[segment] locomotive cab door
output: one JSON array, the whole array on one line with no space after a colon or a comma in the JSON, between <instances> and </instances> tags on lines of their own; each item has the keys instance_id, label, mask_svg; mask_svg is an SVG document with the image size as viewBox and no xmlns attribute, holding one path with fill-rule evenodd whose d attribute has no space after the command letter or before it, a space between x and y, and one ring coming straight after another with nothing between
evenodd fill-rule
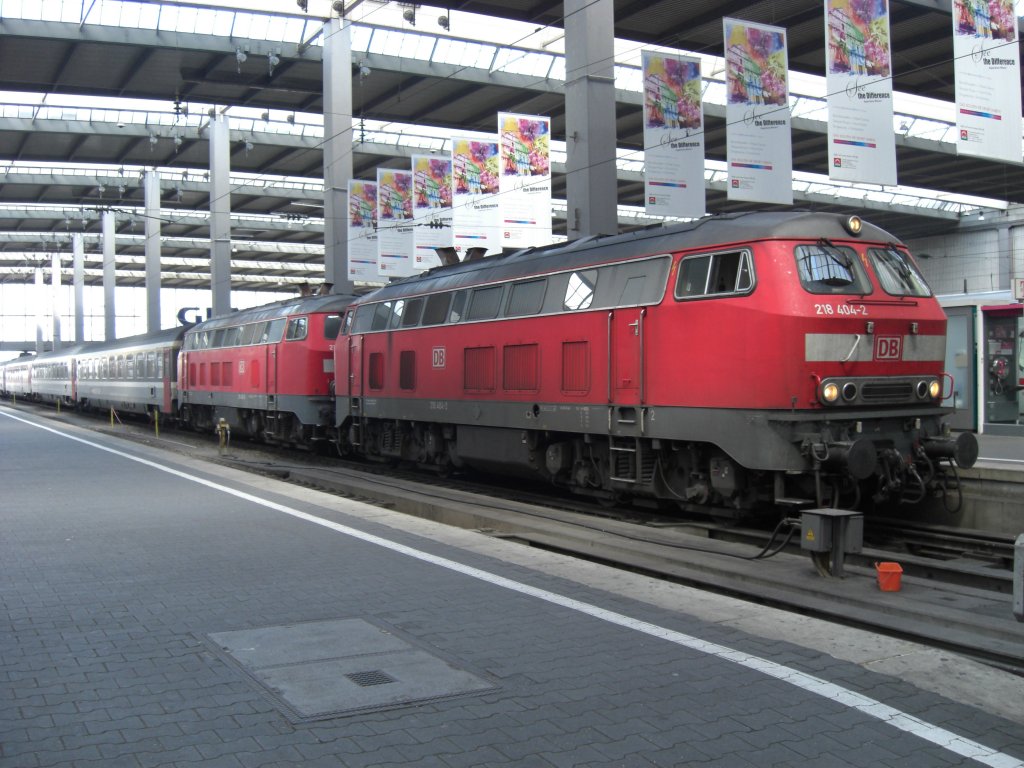
<instances>
[{"instance_id":1,"label":"locomotive cab door","mask_svg":"<svg viewBox=\"0 0 1024 768\"><path fill-rule=\"evenodd\" d=\"M364 383L363 378L363 335L351 335L347 339L348 348L347 352L348 362L347 380L345 384L348 402L348 414L350 422L350 428L349 439L352 445L360 445L362 441L362 400Z\"/></svg>"},{"instance_id":2,"label":"locomotive cab door","mask_svg":"<svg viewBox=\"0 0 1024 768\"><path fill-rule=\"evenodd\" d=\"M644 325L647 309L634 307L611 310L608 314L608 389L609 403L620 406L631 406L642 405L645 399L644 384Z\"/></svg>"}]
</instances>

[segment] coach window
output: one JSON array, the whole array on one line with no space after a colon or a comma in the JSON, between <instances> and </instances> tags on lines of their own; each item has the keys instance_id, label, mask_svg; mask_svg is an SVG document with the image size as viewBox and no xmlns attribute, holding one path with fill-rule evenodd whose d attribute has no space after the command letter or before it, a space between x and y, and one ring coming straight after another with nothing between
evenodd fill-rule
<instances>
[{"instance_id":1,"label":"coach window","mask_svg":"<svg viewBox=\"0 0 1024 768\"><path fill-rule=\"evenodd\" d=\"M449 304L451 297L451 293L439 293L431 295L427 298L422 320L422 326L429 326L438 325L445 322L448 315Z\"/></svg>"},{"instance_id":2,"label":"coach window","mask_svg":"<svg viewBox=\"0 0 1024 768\"><path fill-rule=\"evenodd\" d=\"M509 317L532 315L539 313L543 304L546 285L546 279L540 279L516 283L512 285L505 315Z\"/></svg>"},{"instance_id":3,"label":"coach window","mask_svg":"<svg viewBox=\"0 0 1024 768\"><path fill-rule=\"evenodd\" d=\"M497 317L503 291L503 285L482 288L478 288L473 291L467 318L469 320L485 320Z\"/></svg>"},{"instance_id":4,"label":"coach window","mask_svg":"<svg viewBox=\"0 0 1024 768\"><path fill-rule=\"evenodd\" d=\"M271 343L277 343L281 341L284 331L286 322L286 318L279 318L269 322L268 328L266 333L268 341Z\"/></svg>"},{"instance_id":5,"label":"coach window","mask_svg":"<svg viewBox=\"0 0 1024 768\"><path fill-rule=\"evenodd\" d=\"M307 336L308 328L308 318L305 316L289 318L287 328L286 339L290 341L304 340Z\"/></svg>"},{"instance_id":6,"label":"coach window","mask_svg":"<svg viewBox=\"0 0 1024 768\"><path fill-rule=\"evenodd\" d=\"M373 316L371 326L369 330L374 331L386 330L390 320L392 312L392 302L388 301L378 303L373 306Z\"/></svg>"},{"instance_id":7,"label":"coach window","mask_svg":"<svg viewBox=\"0 0 1024 768\"><path fill-rule=\"evenodd\" d=\"M579 310L589 308L592 304L597 283L597 269L592 269L579 272L575 272L570 275L562 307L567 310Z\"/></svg>"},{"instance_id":8,"label":"coach window","mask_svg":"<svg viewBox=\"0 0 1024 768\"><path fill-rule=\"evenodd\" d=\"M392 329L400 327L408 303L404 300L396 300L393 305L388 327Z\"/></svg>"},{"instance_id":9,"label":"coach window","mask_svg":"<svg viewBox=\"0 0 1024 768\"><path fill-rule=\"evenodd\" d=\"M448 321L452 323L456 323L463 319L464 315L468 291L464 290L454 294Z\"/></svg>"},{"instance_id":10,"label":"coach window","mask_svg":"<svg viewBox=\"0 0 1024 768\"><path fill-rule=\"evenodd\" d=\"M872 289L859 258L851 248L835 246L823 240L813 245L799 245L794 249L800 282L806 291L815 294L870 294Z\"/></svg>"},{"instance_id":11,"label":"coach window","mask_svg":"<svg viewBox=\"0 0 1024 768\"><path fill-rule=\"evenodd\" d=\"M425 302L422 297L414 299L408 301L401 320L401 327L406 328L414 327L419 325Z\"/></svg>"}]
</instances>

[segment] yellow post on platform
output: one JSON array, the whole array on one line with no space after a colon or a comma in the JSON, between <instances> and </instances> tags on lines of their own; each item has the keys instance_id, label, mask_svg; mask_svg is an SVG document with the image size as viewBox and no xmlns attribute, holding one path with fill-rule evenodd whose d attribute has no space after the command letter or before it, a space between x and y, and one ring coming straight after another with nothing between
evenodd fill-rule
<instances>
[{"instance_id":1,"label":"yellow post on platform","mask_svg":"<svg viewBox=\"0 0 1024 768\"><path fill-rule=\"evenodd\" d=\"M219 418L216 428L219 441L219 452L222 456L226 451L230 441L230 426L225 418Z\"/></svg>"},{"instance_id":2,"label":"yellow post on platform","mask_svg":"<svg viewBox=\"0 0 1024 768\"><path fill-rule=\"evenodd\" d=\"M159 438L159 409L155 409L154 415L155 437Z\"/></svg>"},{"instance_id":3,"label":"yellow post on platform","mask_svg":"<svg viewBox=\"0 0 1024 768\"><path fill-rule=\"evenodd\" d=\"M114 425L115 413L113 407L111 407L110 410L110 426L113 427Z\"/></svg>"}]
</instances>

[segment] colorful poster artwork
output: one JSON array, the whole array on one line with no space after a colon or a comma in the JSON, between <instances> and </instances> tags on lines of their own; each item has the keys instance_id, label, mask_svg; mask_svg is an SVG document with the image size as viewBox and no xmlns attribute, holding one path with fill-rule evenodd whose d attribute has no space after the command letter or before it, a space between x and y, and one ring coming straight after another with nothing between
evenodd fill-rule
<instances>
[{"instance_id":1,"label":"colorful poster artwork","mask_svg":"<svg viewBox=\"0 0 1024 768\"><path fill-rule=\"evenodd\" d=\"M503 247L515 248L546 245L551 238L550 118L499 112L498 121L500 178L499 185L502 224L501 241Z\"/></svg>"},{"instance_id":2,"label":"colorful poster artwork","mask_svg":"<svg viewBox=\"0 0 1024 768\"><path fill-rule=\"evenodd\" d=\"M705 212L704 151L701 71L699 59L642 51L644 86L645 209L647 214L689 218L701 217Z\"/></svg>"},{"instance_id":3,"label":"colorful poster artwork","mask_svg":"<svg viewBox=\"0 0 1024 768\"><path fill-rule=\"evenodd\" d=\"M450 156L424 155L414 155L412 159L413 187L414 267L416 271L423 271L442 264L436 248L453 247L452 210L452 161Z\"/></svg>"},{"instance_id":4,"label":"colorful poster artwork","mask_svg":"<svg viewBox=\"0 0 1024 768\"><path fill-rule=\"evenodd\" d=\"M412 173L408 171L377 168L378 227L378 243L377 266L379 274L386 277L405 277L416 273L413 260L413 216Z\"/></svg>"},{"instance_id":5,"label":"colorful poster artwork","mask_svg":"<svg viewBox=\"0 0 1024 768\"><path fill-rule=\"evenodd\" d=\"M897 171L893 117L888 0L826 0L826 25L828 126L830 158L829 175L832 180L897 185Z\"/></svg>"},{"instance_id":6,"label":"colorful poster artwork","mask_svg":"<svg viewBox=\"0 0 1024 768\"><path fill-rule=\"evenodd\" d=\"M726 66L728 199L792 205L792 145L788 96L788 64L785 29L725 18L723 23Z\"/></svg>"},{"instance_id":7,"label":"colorful poster artwork","mask_svg":"<svg viewBox=\"0 0 1024 768\"><path fill-rule=\"evenodd\" d=\"M954 68L958 137L958 153L1018 164L1022 163L1021 128L1020 60L1016 26L1017 10L1012 0L953 0Z\"/></svg>"},{"instance_id":8,"label":"colorful poster artwork","mask_svg":"<svg viewBox=\"0 0 1024 768\"><path fill-rule=\"evenodd\" d=\"M373 182L350 179L348 187L348 215L347 248L348 276L351 281L374 282L379 280L377 264L377 185Z\"/></svg>"},{"instance_id":9,"label":"colorful poster artwork","mask_svg":"<svg viewBox=\"0 0 1024 768\"><path fill-rule=\"evenodd\" d=\"M453 239L458 256L463 259L471 248L485 248L485 254L499 254L502 249L500 233L501 221L499 198L499 156L497 139L455 135L452 139L452 178L453 182L452 213Z\"/></svg>"}]
</instances>

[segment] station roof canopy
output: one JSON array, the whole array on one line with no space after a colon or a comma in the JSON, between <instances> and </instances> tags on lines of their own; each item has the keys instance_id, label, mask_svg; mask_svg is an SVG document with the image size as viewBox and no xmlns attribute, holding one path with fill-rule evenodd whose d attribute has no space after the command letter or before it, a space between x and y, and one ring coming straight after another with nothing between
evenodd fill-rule
<instances>
[{"instance_id":1,"label":"station roof canopy","mask_svg":"<svg viewBox=\"0 0 1024 768\"><path fill-rule=\"evenodd\" d=\"M120 283L142 285L142 171L155 167L161 172L164 286L203 286L207 276L209 247L206 125L214 108L231 115L233 286L278 289L281 282L308 280L322 264L323 224L323 84L320 36L330 8L325 0L308 0L308 11L262 13L187 3L110 1L23 3L20 17L6 11L0 25L0 224L0 280L31 280L29 265L42 254L64 248L72 232L85 232L87 253L98 250L101 209L116 210ZM675 1L615 0L616 82L620 230L656 222L643 213L643 125L639 49L656 45L708 57L722 56L722 18L728 16L787 28L793 134L795 207L860 214L903 239L946 232L1024 201L1024 167L956 155L951 4L942 0L891 0L891 32L896 92L923 98L895 103L899 188L829 183L824 85L825 31L821 0L688 3ZM565 135L563 3L528 0L448 2L443 8L407 3L347 0L348 18L353 21L354 177L370 179L377 167L406 167L412 153L447 152L446 138L453 130L493 133L499 110L552 117L554 226L564 234ZM714 213L766 207L726 200L724 99L719 97L722 75L709 64L704 68L707 210ZM493 43L499 29L511 39Z\"/></svg>"}]
</instances>

